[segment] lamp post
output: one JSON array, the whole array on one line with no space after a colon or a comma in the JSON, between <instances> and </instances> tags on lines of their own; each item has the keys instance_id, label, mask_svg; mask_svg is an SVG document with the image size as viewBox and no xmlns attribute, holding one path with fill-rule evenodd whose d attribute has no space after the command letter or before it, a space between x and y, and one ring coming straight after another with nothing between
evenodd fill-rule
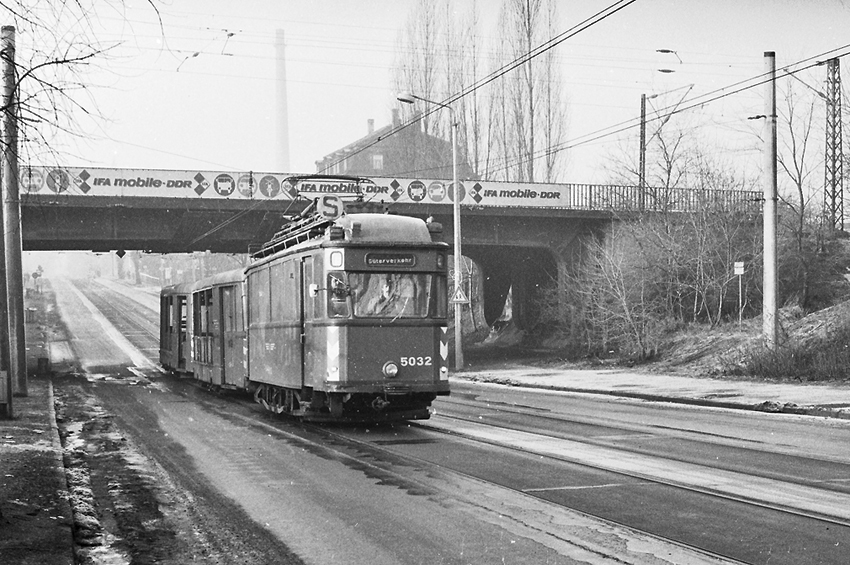
<instances>
[{"instance_id":1,"label":"lamp post","mask_svg":"<svg viewBox=\"0 0 850 565\"><path fill-rule=\"evenodd\" d=\"M398 93L397 99L401 102L412 105L417 100L437 105L450 111L452 124L451 133L454 196L453 200L454 264L454 275L455 287L452 296L456 296L461 288L462 273L461 268L461 248L460 189L458 181L457 159L457 136L458 122L453 108L446 104L426 99L407 91ZM462 343L462 303L454 302L454 310L455 330L454 334L455 346L455 369L461 369L464 365Z\"/></svg>"}]
</instances>

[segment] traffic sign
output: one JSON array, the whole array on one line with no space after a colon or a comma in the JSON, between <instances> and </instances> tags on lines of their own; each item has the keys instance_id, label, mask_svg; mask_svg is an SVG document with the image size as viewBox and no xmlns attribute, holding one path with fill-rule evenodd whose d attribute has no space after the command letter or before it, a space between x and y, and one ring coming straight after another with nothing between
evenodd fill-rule
<instances>
[{"instance_id":1,"label":"traffic sign","mask_svg":"<svg viewBox=\"0 0 850 565\"><path fill-rule=\"evenodd\" d=\"M469 304L469 299L463 291L462 287L457 286L455 290L454 294L450 302L453 304Z\"/></svg>"}]
</instances>

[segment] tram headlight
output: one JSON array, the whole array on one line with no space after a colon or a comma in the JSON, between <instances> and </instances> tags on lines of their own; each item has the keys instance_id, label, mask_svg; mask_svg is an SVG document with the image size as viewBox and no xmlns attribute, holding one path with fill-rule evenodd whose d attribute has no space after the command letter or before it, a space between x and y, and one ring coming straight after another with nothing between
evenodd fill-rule
<instances>
[{"instance_id":1,"label":"tram headlight","mask_svg":"<svg viewBox=\"0 0 850 565\"><path fill-rule=\"evenodd\" d=\"M393 378L398 374L399 368L397 364L393 361L389 361L384 364L382 371L385 376L389 378Z\"/></svg>"}]
</instances>

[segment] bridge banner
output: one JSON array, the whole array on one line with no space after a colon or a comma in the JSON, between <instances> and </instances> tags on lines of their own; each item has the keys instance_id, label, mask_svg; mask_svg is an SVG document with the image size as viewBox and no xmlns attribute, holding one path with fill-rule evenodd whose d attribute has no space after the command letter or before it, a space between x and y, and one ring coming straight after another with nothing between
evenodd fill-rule
<instances>
[{"instance_id":1,"label":"bridge banner","mask_svg":"<svg viewBox=\"0 0 850 565\"><path fill-rule=\"evenodd\" d=\"M226 199L313 199L324 194L353 195L361 193L366 201L393 203L451 204L458 191L462 205L504 207L571 207L571 186L563 184L515 183L483 181L461 181L457 191L451 181L427 179L370 178L371 183L304 179L294 184L289 179L303 174L182 170L126 169L82 167L21 167L20 190L23 197L28 194L84 196Z\"/></svg>"}]
</instances>

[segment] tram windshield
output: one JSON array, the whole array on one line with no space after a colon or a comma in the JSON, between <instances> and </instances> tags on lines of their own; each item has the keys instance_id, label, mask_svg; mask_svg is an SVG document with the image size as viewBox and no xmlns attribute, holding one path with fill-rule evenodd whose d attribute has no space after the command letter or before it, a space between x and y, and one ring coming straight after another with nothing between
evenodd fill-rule
<instances>
[{"instance_id":1,"label":"tram windshield","mask_svg":"<svg viewBox=\"0 0 850 565\"><path fill-rule=\"evenodd\" d=\"M423 318L428 317L434 288L431 275L422 273L396 273L354 272L348 274L349 290L353 305L354 315L358 317Z\"/></svg>"}]
</instances>

